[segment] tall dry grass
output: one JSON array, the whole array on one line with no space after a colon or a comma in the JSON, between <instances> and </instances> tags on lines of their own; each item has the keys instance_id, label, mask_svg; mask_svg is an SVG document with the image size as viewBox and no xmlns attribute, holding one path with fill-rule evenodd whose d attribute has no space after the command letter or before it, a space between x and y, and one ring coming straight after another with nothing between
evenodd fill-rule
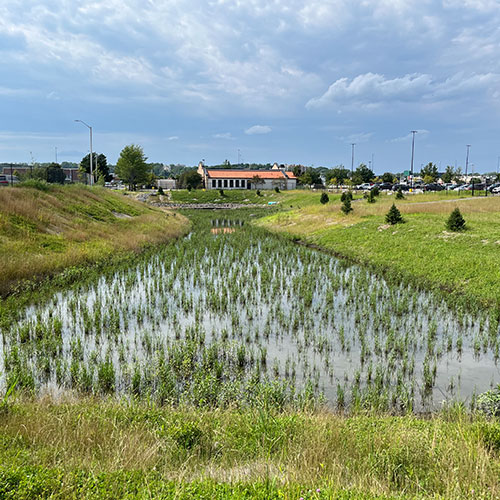
<instances>
[{"instance_id":1,"label":"tall dry grass","mask_svg":"<svg viewBox=\"0 0 500 500\"><path fill-rule=\"evenodd\" d=\"M88 188L84 186L51 186L48 192L22 187L0 188L0 260L3 264L0 279L0 294L6 294L19 282L55 273L67 267L96 261L123 251L137 251L146 245L159 243L178 236L187 230L189 224L186 218L148 207L137 201L101 188ZM121 212L129 215L125 218L120 216Z\"/></svg>"},{"instance_id":2,"label":"tall dry grass","mask_svg":"<svg viewBox=\"0 0 500 500\"><path fill-rule=\"evenodd\" d=\"M440 495L446 498L470 498L472 490L480 498L493 498L500 493L499 456L486 437L498 431L498 424L460 414L450 418L444 415L421 419L414 416L400 417L373 415L343 416L329 412L268 414L252 410L245 411L156 408L143 405L88 399L56 404L50 401L26 402L0 417L0 432L5 438L16 437L17 453L30 463L49 468L84 469L97 474L122 470L156 471L166 479L184 481L211 478L217 481L259 481L269 479L285 483L317 484L329 482L340 488L354 488L374 494L409 494ZM197 440L187 447L179 436L184 422L190 422L198 429Z\"/></svg>"}]
</instances>

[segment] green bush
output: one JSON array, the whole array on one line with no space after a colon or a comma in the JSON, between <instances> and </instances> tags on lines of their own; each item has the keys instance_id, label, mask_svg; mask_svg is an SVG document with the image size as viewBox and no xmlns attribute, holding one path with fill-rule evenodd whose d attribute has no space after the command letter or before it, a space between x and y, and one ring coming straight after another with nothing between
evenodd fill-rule
<instances>
[{"instance_id":1,"label":"green bush","mask_svg":"<svg viewBox=\"0 0 500 500\"><path fill-rule=\"evenodd\" d=\"M158 194L160 195L164 195L164 191L162 187L160 185L158 188Z\"/></svg>"},{"instance_id":2,"label":"green bush","mask_svg":"<svg viewBox=\"0 0 500 500\"><path fill-rule=\"evenodd\" d=\"M279 187L275 187L274 189L276 193L280 193L280 191Z\"/></svg>"},{"instance_id":3,"label":"green bush","mask_svg":"<svg viewBox=\"0 0 500 500\"><path fill-rule=\"evenodd\" d=\"M50 186L47 182L43 180L33 179L29 179L27 180L17 184L15 184L15 187L26 187L36 189L42 191L47 192L50 190Z\"/></svg>"},{"instance_id":4,"label":"green bush","mask_svg":"<svg viewBox=\"0 0 500 500\"><path fill-rule=\"evenodd\" d=\"M380 195L380 192L378 186L374 186L370 191L370 194L374 197L376 197Z\"/></svg>"},{"instance_id":5,"label":"green bush","mask_svg":"<svg viewBox=\"0 0 500 500\"><path fill-rule=\"evenodd\" d=\"M348 196L346 196L342 206L341 209L342 212L346 215L348 215L353 209L351 205L351 198Z\"/></svg>"},{"instance_id":6,"label":"green bush","mask_svg":"<svg viewBox=\"0 0 500 500\"><path fill-rule=\"evenodd\" d=\"M400 212L397 208L394 203L393 204L388 212L385 217L386 222L392 225L399 223L403 223L405 222Z\"/></svg>"},{"instance_id":7,"label":"green bush","mask_svg":"<svg viewBox=\"0 0 500 500\"><path fill-rule=\"evenodd\" d=\"M369 192L366 198L368 203L375 203L376 200L375 195L372 189L372 191Z\"/></svg>"},{"instance_id":8,"label":"green bush","mask_svg":"<svg viewBox=\"0 0 500 500\"><path fill-rule=\"evenodd\" d=\"M352 191L348 190L350 191L344 192L342 193L341 198L341 202L345 202L345 201L348 197L351 201L353 198Z\"/></svg>"},{"instance_id":9,"label":"green bush","mask_svg":"<svg viewBox=\"0 0 500 500\"><path fill-rule=\"evenodd\" d=\"M321 195L320 200L321 204L325 204L329 202L329 197L327 193L325 192L324 191Z\"/></svg>"},{"instance_id":10,"label":"green bush","mask_svg":"<svg viewBox=\"0 0 500 500\"><path fill-rule=\"evenodd\" d=\"M261 192L258 188L256 191L256 195L259 196L261 196Z\"/></svg>"},{"instance_id":11,"label":"green bush","mask_svg":"<svg viewBox=\"0 0 500 500\"><path fill-rule=\"evenodd\" d=\"M403 199L405 198L403 192L401 188L399 188L396 193L395 199L396 198L398 200Z\"/></svg>"},{"instance_id":12,"label":"green bush","mask_svg":"<svg viewBox=\"0 0 500 500\"><path fill-rule=\"evenodd\" d=\"M446 224L447 229L451 231L461 231L465 229L465 220L462 215L458 207L451 212Z\"/></svg>"}]
</instances>

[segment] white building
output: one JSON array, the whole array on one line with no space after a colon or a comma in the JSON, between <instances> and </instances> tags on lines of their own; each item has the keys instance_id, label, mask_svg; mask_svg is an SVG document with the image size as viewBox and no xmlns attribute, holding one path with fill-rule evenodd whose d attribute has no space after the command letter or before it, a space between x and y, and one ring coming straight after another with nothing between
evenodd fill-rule
<instances>
[{"instance_id":1,"label":"white building","mask_svg":"<svg viewBox=\"0 0 500 500\"><path fill-rule=\"evenodd\" d=\"M296 189L297 179L292 172L286 171L282 169L256 170L234 169L214 169L205 167L201 162L198 168L198 172L202 177L205 189L273 189L278 188L282 190Z\"/></svg>"}]
</instances>

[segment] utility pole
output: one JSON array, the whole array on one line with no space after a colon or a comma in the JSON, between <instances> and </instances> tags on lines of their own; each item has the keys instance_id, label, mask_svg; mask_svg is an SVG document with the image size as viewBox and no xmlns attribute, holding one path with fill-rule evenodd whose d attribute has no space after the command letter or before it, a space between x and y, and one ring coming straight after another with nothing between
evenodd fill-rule
<instances>
[{"instance_id":1,"label":"utility pole","mask_svg":"<svg viewBox=\"0 0 500 500\"><path fill-rule=\"evenodd\" d=\"M30 150L30 160L31 158L30 167L30 178L33 178L33 170L34 158L32 153Z\"/></svg>"},{"instance_id":2,"label":"utility pole","mask_svg":"<svg viewBox=\"0 0 500 500\"><path fill-rule=\"evenodd\" d=\"M469 160L469 152L471 145L467 145L466 148L466 167L465 171L466 183L467 181L468 166Z\"/></svg>"},{"instance_id":3,"label":"utility pole","mask_svg":"<svg viewBox=\"0 0 500 500\"><path fill-rule=\"evenodd\" d=\"M419 131L413 130L411 131L412 135L412 147L411 164L411 168L410 172L411 178L411 187L413 191L413 185L414 183L413 178L413 174L414 156L414 152L415 134Z\"/></svg>"},{"instance_id":4,"label":"utility pole","mask_svg":"<svg viewBox=\"0 0 500 500\"><path fill-rule=\"evenodd\" d=\"M355 143L351 143L352 149L351 170L351 182L353 178L354 162L354 149L356 144Z\"/></svg>"},{"instance_id":5,"label":"utility pole","mask_svg":"<svg viewBox=\"0 0 500 500\"><path fill-rule=\"evenodd\" d=\"M55 162L58 163L57 150L57 145L55 148Z\"/></svg>"},{"instance_id":6,"label":"utility pole","mask_svg":"<svg viewBox=\"0 0 500 500\"><path fill-rule=\"evenodd\" d=\"M90 184L92 187L93 183L93 161L92 140L92 127L83 121L78 119L74 122L79 122L86 126L88 129L89 127L90 135L90 157L89 155L90 163Z\"/></svg>"}]
</instances>

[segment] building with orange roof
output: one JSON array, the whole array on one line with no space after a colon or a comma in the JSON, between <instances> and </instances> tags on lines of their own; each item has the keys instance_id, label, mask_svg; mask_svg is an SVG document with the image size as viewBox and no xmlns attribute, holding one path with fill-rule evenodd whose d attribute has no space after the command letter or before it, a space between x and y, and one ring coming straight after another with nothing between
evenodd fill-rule
<instances>
[{"instance_id":1,"label":"building with orange roof","mask_svg":"<svg viewBox=\"0 0 500 500\"><path fill-rule=\"evenodd\" d=\"M296 188L297 179L293 172L275 168L263 170L234 169L218 168L212 168L206 167L200 162L197 172L201 175L205 189L274 189L287 190Z\"/></svg>"}]
</instances>

